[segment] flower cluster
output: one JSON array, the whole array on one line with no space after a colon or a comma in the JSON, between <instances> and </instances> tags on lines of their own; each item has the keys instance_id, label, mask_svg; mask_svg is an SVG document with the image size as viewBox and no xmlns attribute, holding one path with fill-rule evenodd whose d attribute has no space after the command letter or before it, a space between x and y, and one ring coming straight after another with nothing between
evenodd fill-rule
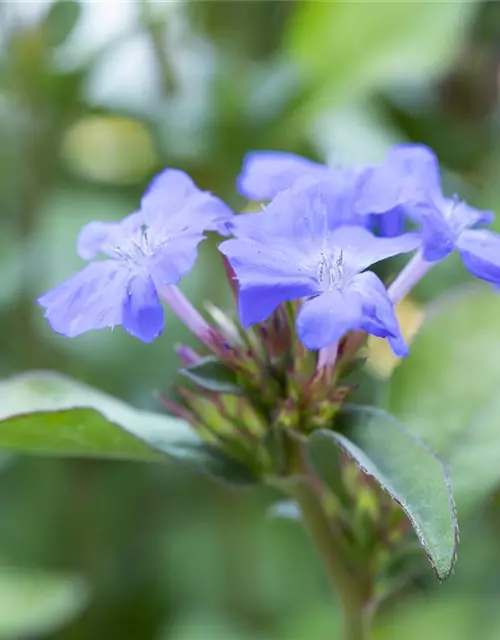
<instances>
[{"instance_id":1,"label":"flower cluster","mask_svg":"<svg viewBox=\"0 0 500 640\"><path fill-rule=\"evenodd\" d=\"M492 213L476 210L455 198L442 195L437 161L431 149L414 144L394 147L381 165L349 168L331 168L291 154L278 152L253 152L246 157L237 185L241 194L254 201L269 201L260 212L234 215L220 199L197 188L185 173L169 168L154 179L142 199L139 209L119 222L92 222L81 231L77 244L78 255L91 262L80 272L38 299L53 330L71 338L92 329L122 325L128 333L148 343L160 334L165 323L160 299L165 300L207 346L213 343L213 330L182 295L176 284L195 264L198 244L203 240L205 230L233 236L218 247L231 266L238 284L240 321L244 328L265 321L284 302L301 301L295 324L298 337L308 350L331 350L333 363L339 342L353 329L387 339L398 356L408 353L393 309L432 265L457 249L467 269L475 276L495 285L500 284L500 236L478 225L492 220ZM388 289L370 267L383 259L412 251L416 253ZM98 254L105 254L108 259L96 260Z\"/></svg>"},{"instance_id":2,"label":"flower cluster","mask_svg":"<svg viewBox=\"0 0 500 640\"><path fill-rule=\"evenodd\" d=\"M393 308L436 262L457 248L466 267L477 277L500 286L500 236L476 226L491 219L491 214L474 209L454 198L447 198L441 193L437 162L431 150L417 144L392 148L382 165L351 168L329 168L287 153L255 152L246 157L238 183L239 193L253 201L265 201L261 211L236 215L218 198L198 188L184 172L168 168L152 181L137 210L118 222L92 222L83 228L77 240L77 253L90 264L38 300L53 330L71 338L93 329L120 326L145 343L154 340L164 329L163 301L173 310L201 342L206 354L181 346L178 351L183 382L165 402L170 411L187 420L207 447L251 472L252 477L269 478L293 477L297 472L297 446L317 429L341 429L337 416L356 383L352 372L364 361L357 354L368 333L387 340L397 356L404 357L408 351ZM218 246L238 300L238 320L207 303L208 321L191 304L176 285L195 265L197 249L207 230L226 236ZM415 253L388 288L371 267L390 257L411 252Z\"/></svg>"}]
</instances>

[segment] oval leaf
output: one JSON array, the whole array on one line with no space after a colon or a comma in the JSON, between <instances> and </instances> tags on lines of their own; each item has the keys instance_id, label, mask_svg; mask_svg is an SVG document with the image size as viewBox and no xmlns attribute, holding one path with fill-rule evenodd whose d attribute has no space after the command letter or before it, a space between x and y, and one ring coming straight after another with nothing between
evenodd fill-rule
<instances>
[{"instance_id":1,"label":"oval leaf","mask_svg":"<svg viewBox=\"0 0 500 640\"><path fill-rule=\"evenodd\" d=\"M221 452L207 445L185 421L171 416L136 410L122 401L56 373L48 372L29 372L0 383L0 448L16 452L83 457L87 456L144 461L165 461L167 455L181 461L194 464L212 476L239 484L257 481L255 476L244 466L226 456Z\"/></svg>"},{"instance_id":2,"label":"oval leaf","mask_svg":"<svg viewBox=\"0 0 500 640\"><path fill-rule=\"evenodd\" d=\"M469 290L436 306L427 319L411 348L410 356L397 368L389 384L385 406L414 433L424 439L449 467L459 511L464 514L483 500L494 487L500 483L500 430L498 426L500 373L500 297L487 290Z\"/></svg>"},{"instance_id":3,"label":"oval leaf","mask_svg":"<svg viewBox=\"0 0 500 640\"><path fill-rule=\"evenodd\" d=\"M308 440L309 455L320 476L326 475L324 450L328 447L338 447L354 459L363 471L374 478L385 491L400 504L410 520L417 535L428 556L433 568L440 579L448 577L454 565L458 540L458 529L453 499L447 474L442 463L424 443L409 432L392 416L379 409L359 406L349 409L348 414L350 426L348 433L349 437L333 431L320 430L313 433ZM320 452L322 461L321 466L317 466ZM332 460L336 456L332 450Z\"/></svg>"},{"instance_id":4,"label":"oval leaf","mask_svg":"<svg viewBox=\"0 0 500 640\"><path fill-rule=\"evenodd\" d=\"M186 431L185 423L176 419L135 410L119 400L58 374L49 372L30 372L0 382L0 448L17 452L69 456L87 456L139 460L158 460L162 458L139 439L154 431L161 433L170 431L173 437Z\"/></svg>"}]
</instances>

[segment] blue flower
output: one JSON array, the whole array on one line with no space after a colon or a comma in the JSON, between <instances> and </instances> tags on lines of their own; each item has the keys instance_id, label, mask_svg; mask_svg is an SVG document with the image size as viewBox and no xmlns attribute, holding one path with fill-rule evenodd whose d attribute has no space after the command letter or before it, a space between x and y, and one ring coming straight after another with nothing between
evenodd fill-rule
<instances>
[{"instance_id":1,"label":"blue flower","mask_svg":"<svg viewBox=\"0 0 500 640\"><path fill-rule=\"evenodd\" d=\"M376 231L374 232L383 237L394 237L403 234L405 230L405 213L403 207L397 207L386 212L378 214L372 214L370 217L371 223L370 228Z\"/></svg>"},{"instance_id":2,"label":"blue flower","mask_svg":"<svg viewBox=\"0 0 500 640\"><path fill-rule=\"evenodd\" d=\"M203 230L223 227L231 213L222 202L208 193L199 190L184 172L168 169L154 179L142 199L139 210L116 223L92 222L83 229L78 239L77 249L80 256L88 260L95 258L99 253L104 253L109 259L92 262L80 272L39 298L38 302L45 310L45 315L54 331L72 338L89 330L122 325L127 332L145 342L150 342L160 334L164 325L164 316L159 297L176 283L193 267L197 256L197 245L204 239Z\"/></svg>"},{"instance_id":3,"label":"blue flower","mask_svg":"<svg viewBox=\"0 0 500 640\"><path fill-rule=\"evenodd\" d=\"M264 320L283 302L304 298L297 320L297 330L300 338L309 349L315 350L323 348L338 340L349 330L361 329L380 337L388 338L396 354L405 355L407 350L384 285L374 273L364 270L369 266L388 257L415 249L419 244L419 238L412 233L393 238L377 238L363 227L346 225L331 230L328 223L328 208L320 187L311 180L300 180L290 189L281 192L268 206L264 213L246 215L244 224L237 229L238 237L223 242L219 249L228 259L239 282L239 311L242 324L246 327Z\"/></svg>"},{"instance_id":4,"label":"blue flower","mask_svg":"<svg viewBox=\"0 0 500 640\"><path fill-rule=\"evenodd\" d=\"M358 224L366 227L371 223L369 215L358 213L355 203L359 183L365 171L365 167L347 168L334 168L323 165L291 153L272 151L255 151L245 155L242 171L237 180L238 192L248 199L255 201L264 201L273 199L279 192L292 187L300 178L314 179L320 186L323 197L327 206L328 224L332 229L343 224ZM233 222L239 222L236 217Z\"/></svg>"},{"instance_id":5,"label":"blue flower","mask_svg":"<svg viewBox=\"0 0 500 640\"><path fill-rule=\"evenodd\" d=\"M142 227L144 214L155 217L157 215L167 217L177 215L182 219L184 208L188 216L194 213L200 216L205 230L212 230L224 235L229 235L229 226L233 213L222 201L208 192L199 190L190 177L184 172L174 169L166 169L154 178L149 185L141 201L141 210L133 213L118 222L109 222L93 221L83 227L77 239L77 253L83 259L88 260L92 259L98 255L107 241L113 238L115 233L120 234L133 233Z\"/></svg>"},{"instance_id":6,"label":"blue flower","mask_svg":"<svg viewBox=\"0 0 500 640\"><path fill-rule=\"evenodd\" d=\"M120 221L116 222L111 222L93 221L87 224L81 229L77 239L76 247L77 253L83 260L91 260L103 251L103 247L110 243L113 244L113 238L128 233L132 233L141 228L143 217L139 210L127 216Z\"/></svg>"},{"instance_id":7,"label":"blue flower","mask_svg":"<svg viewBox=\"0 0 500 640\"><path fill-rule=\"evenodd\" d=\"M467 269L475 276L494 284L500 284L500 236L486 229L473 228L478 224L492 222L493 213L475 209L455 198L448 198L443 195L440 182L438 162L433 152L423 145L409 144L396 147L389 152L385 163L371 170L365 177L357 202L358 211L362 213L371 212L380 213L402 206L409 216L421 225L422 243L421 255L426 262L434 262L442 259L454 250L458 250Z\"/></svg>"},{"instance_id":8,"label":"blue flower","mask_svg":"<svg viewBox=\"0 0 500 640\"><path fill-rule=\"evenodd\" d=\"M281 191L292 187L299 178L306 176L314 177L319 183L329 180L331 171L328 167L291 153L276 151L252 151L245 156L241 173L236 180L239 193L250 200L258 201L271 200Z\"/></svg>"}]
</instances>

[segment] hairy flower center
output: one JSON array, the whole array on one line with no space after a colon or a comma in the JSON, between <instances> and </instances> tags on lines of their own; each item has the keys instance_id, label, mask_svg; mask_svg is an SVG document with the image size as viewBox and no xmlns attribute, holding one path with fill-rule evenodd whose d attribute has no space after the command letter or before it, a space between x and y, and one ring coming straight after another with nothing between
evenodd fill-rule
<instances>
[{"instance_id":1,"label":"hairy flower center","mask_svg":"<svg viewBox=\"0 0 500 640\"><path fill-rule=\"evenodd\" d=\"M324 290L330 290L336 288L341 288L345 279L345 274L344 255L342 249L336 256L335 254L328 256L321 252L321 260L318 266L318 275L319 281Z\"/></svg>"},{"instance_id":2,"label":"hairy flower center","mask_svg":"<svg viewBox=\"0 0 500 640\"><path fill-rule=\"evenodd\" d=\"M120 259L134 265L135 268L146 268L148 261L154 254L154 248L153 244L148 236L148 226L144 224L126 240L127 242L114 249L115 255Z\"/></svg>"},{"instance_id":3,"label":"hairy flower center","mask_svg":"<svg viewBox=\"0 0 500 640\"><path fill-rule=\"evenodd\" d=\"M447 208L445 209L444 216L450 226L456 237L463 231L473 225L479 219L471 220L469 216L464 214L464 209L461 207L462 203L456 194L450 200Z\"/></svg>"}]
</instances>

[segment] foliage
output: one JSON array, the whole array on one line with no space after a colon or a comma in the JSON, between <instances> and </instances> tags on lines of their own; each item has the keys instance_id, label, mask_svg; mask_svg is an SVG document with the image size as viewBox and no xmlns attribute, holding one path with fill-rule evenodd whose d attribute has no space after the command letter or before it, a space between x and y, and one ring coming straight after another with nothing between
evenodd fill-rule
<instances>
[{"instance_id":1,"label":"foliage","mask_svg":"<svg viewBox=\"0 0 500 640\"><path fill-rule=\"evenodd\" d=\"M158 395L167 394L178 368L172 345L191 340L175 317L167 317L168 331L153 348L137 344L118 331L66 341L49 333L32 299L80 266L72 252L79 224L94 219L115 219L132 210L149 177L162 166L178 166L190 172L198 183L240 208L233 182L244 153L253 148L280 148L317 157L344 158L363 146L375 156L389 138L428 142L448 166L449 193L460 183L475 204L498 209L497 37L500 13L495 3L415 3L370 7L354 3L271 2L162 4L142 0L116 9L109 3L43 2L30 13L17 2L1 5L0 112L0 202L2 210L0 320L3 377L28 369L55 369L129 402L132 407L61 377L65 394L49 402L40 387L35 395L22 376L0 386L0 445L8 450L56 452L39 439L40 428L56 438L61 453L111 455L116 462L11 457L2 461L0 481L0 556L11 569L0 576L0 600L11 603L0 617L0 636L85 639L89 637L154 638L181 640L301 637L321 640L337 632L316 562L293 521L262 520L263 508L275 499L274 493L238 493L170 464L137 465L125 459L165 459L182 424L159 412ZM384 391L385 408L437 451L450 468L465 540L453 579L438 591L429 573L419 572L401 597L399 613L381 612L376 638L382 640L407 634L459 637L496 637L495 578L499 564L497 499L484 500L498 484L496 317L499 303L489 291L463 293L432 307L407 360L399 365ZM229 308L232 301L222 280L223 268L210 257L210 239L184 289L200 309L204 299ZM400 468L383 468L385 450L355 429L336 440L360 458L356 445L377 446L370 463L385 485L398 481L413 461L402 459ZM424 303L466 279L454 260L441 265L416 293ZM212 452L181 439L181 453L213 461ZM371 396L379 393L380 382L367 377ZM139 430L154 450L127 434ZM333 438L317 433L322 443Z\"/></svg>"}]
</instances>

